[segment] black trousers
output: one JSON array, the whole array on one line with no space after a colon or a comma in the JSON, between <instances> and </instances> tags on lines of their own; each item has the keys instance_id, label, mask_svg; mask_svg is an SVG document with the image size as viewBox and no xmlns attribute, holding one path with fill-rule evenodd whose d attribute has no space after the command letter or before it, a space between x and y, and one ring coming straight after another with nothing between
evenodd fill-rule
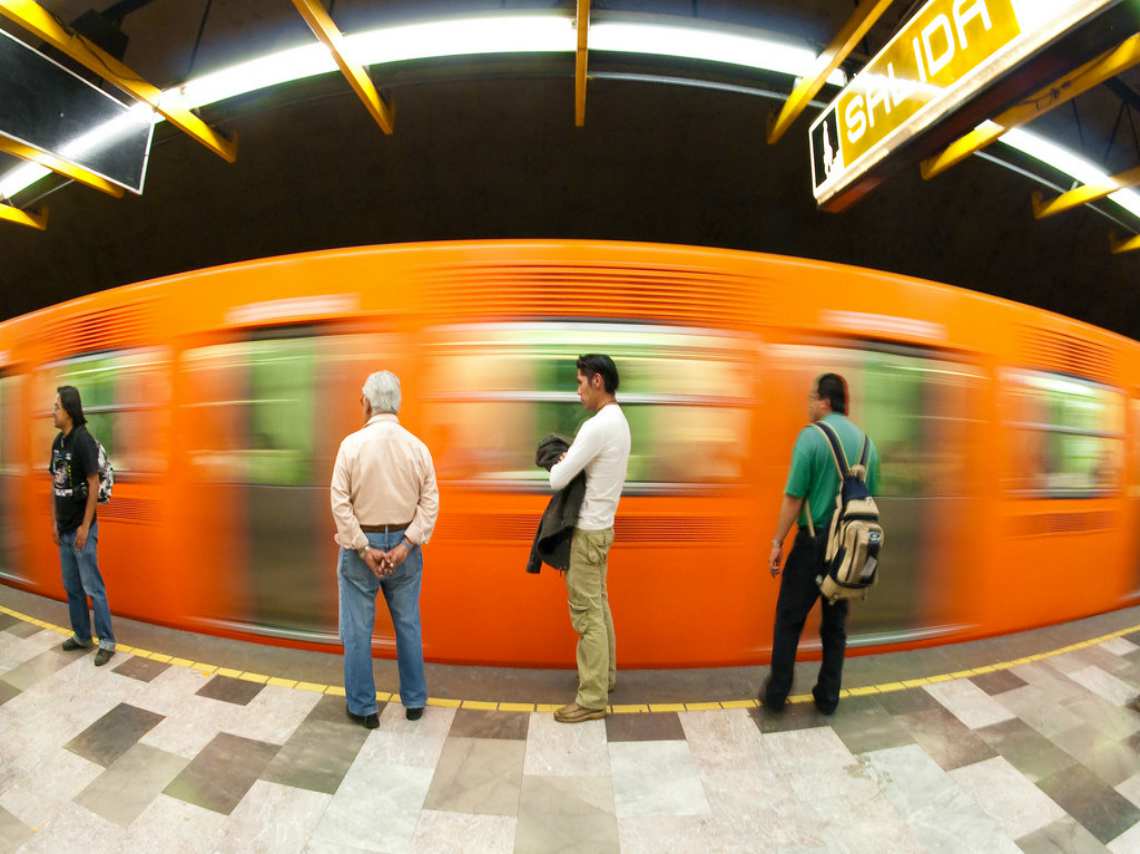
<instances>
[{"instance_id":1,"label":"black trousers","mask_svg":"<svg viewBox=\"0 0 1140 854\"><path fill-rule=\"evenodd\" d=\"M815 577L823 572L824 528L818 532L820 542L816 542L807 530L800 528L785 565L777 604L770 674L764 688L764 704L775 710L783 707L792 686L796 653L806 618L821 595ZM848 601L842 600L833 605L823 600L821 604L822 612L820 631L823 655L818 681L812 692L818 707L829 714L838 704L846 642L846 620L848 613Z\"/></svg>"}]
</instances>

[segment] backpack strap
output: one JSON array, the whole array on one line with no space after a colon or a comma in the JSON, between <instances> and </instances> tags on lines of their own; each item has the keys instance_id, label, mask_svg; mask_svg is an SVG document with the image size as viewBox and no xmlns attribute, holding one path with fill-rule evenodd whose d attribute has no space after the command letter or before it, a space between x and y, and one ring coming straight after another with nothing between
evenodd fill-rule
<instances>
[{"instance_id":1,"label":"backpack strap","mask_svg":"<svg viewBox=\"0 0 1140 854\"><path fill-rule=\"evenodd\" d=\"M828 443L841 483L842 483L849 473L849 467L844 450L838 436L830 426L822 422L813 422L812 426L823 434Z\"/></svg>"}]
</instances>

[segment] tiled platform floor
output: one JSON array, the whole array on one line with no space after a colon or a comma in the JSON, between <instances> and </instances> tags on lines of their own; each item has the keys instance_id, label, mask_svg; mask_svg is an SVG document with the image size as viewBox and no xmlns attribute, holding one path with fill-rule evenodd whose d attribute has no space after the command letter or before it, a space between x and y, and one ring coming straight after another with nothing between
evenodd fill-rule
<instances>
[{"instance_id":1,"label":"tiled platform floor","mask_svg":"<svg viewBox=\"0 0 1140 854\"><path fill-rule=\"evenodd\" d=\"M429 707L421 721L409 724L397 703L383 706L380 729L369 732L345 720L342 697L262 685L122 654L97 670L90 654L61 653L59 635L0 614L0 851L312 851L573 851L1002 852L1091 851L1140 852L1140 714L1127 706L1140 689L1140 633L1007 670L890 693L846 698L833 718L819 717L810 705L791 706L779 717L755 708L617 715L578 726L559 725L547 714Z\"/></svg>"}]
</instances>

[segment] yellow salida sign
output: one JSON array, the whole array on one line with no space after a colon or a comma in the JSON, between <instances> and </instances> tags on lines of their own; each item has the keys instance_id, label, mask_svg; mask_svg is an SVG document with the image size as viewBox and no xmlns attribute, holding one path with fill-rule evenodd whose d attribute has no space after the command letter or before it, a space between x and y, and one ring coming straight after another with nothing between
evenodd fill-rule
<instances>
[{"instance_id":1,"label":"yellow salida sign","mask_svg":"<svg viewBox=\"0 0 1140 854\"><path fill-rule=\"evenodd\" d=\"M1020 32L1010 0L940 0L926 6L883 51L856 77L839 98L838 106L840 139L846 163L851 163L915 113L1016 37Z\"/></svg>"},{"instance_id":2,"label":"yellow salida sign","mask_svg":"<svg viewBox=\"0 0 1140 854\"><path fill-rule=\"evenodd\" d=\"M812 124L809 134L815 194L821 203L858 177L908 136L930 125L942 111L949 110L1075 24L1117 0L928 0Z\"/></svg>"}]
</instances>

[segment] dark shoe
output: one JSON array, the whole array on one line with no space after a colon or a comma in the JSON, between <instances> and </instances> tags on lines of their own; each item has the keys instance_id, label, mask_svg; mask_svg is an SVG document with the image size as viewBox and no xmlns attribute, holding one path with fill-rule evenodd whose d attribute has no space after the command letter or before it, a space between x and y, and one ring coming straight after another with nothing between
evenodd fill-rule
<instances>
[{"instance_id":1,"label":"dark shoe","mask_svg":"<svg viewBox=\"0 0 1140 854\"><path fill-rule=\"evenodd\" d=\"M105 665L110 660L114 654L114 651L103 648L100 648L97 652L94 659L94 663L97 667Z\"/></svg>"},{"instance_id":2,"label":"dark shoe","mask_svg":"<svg viewBox=\"0 0 1140 854\"><path fill-rule=\"evenodd\" d=\"M786 703L786 697L780 697L770 696L768 692L769 684L769 680L765 680L758 693L758 700L763 707L769 712L774 713L779 713L783 711Z\"/></svg>"},{"instance_id":3,"label":"dark shoe","mask_svg":"<svg viewBox=\"0 0 1140 854\"><path fill-rule=\"evenodd\" d=\"M832 702L822 702L815 688L813 690L813 702L817 710L822 714L826 716L833 715L837 708L838 701Z\"/></svg>"},{"instance_id":4,"label":"dark shoe","mask_svg":"<svg viewBox=\"0 0 1140 854\"><path fill-rule=\"evenodd\" d=\"M377 729L379 725L378 713L373 713L366 715L357 715L346 709L347 716L355 722L361 724L368 729Z\"/></svg>"},{"instance_id":5,"label":"dark shoe","mask_svg":"<svg viewBox=\"0 0 1140 854\"><path fill-rule=\"evenodd\" d=\"M83 644L73 638L68 638L62 645L62 650L64 651L85 650L90 649L90 644Z\"/></svg>"},{"instance_id":6,"label":"dark shoe","mask_svg":"<svg viewBox=\"0 0 1140 854\"><path fill-rule=\"evenodd\" d=\"M423 715L424 710L421 706L417 708L406 708L406 719L410 721L415 721L420 719Z\"/></svg>"}]
</instances>

